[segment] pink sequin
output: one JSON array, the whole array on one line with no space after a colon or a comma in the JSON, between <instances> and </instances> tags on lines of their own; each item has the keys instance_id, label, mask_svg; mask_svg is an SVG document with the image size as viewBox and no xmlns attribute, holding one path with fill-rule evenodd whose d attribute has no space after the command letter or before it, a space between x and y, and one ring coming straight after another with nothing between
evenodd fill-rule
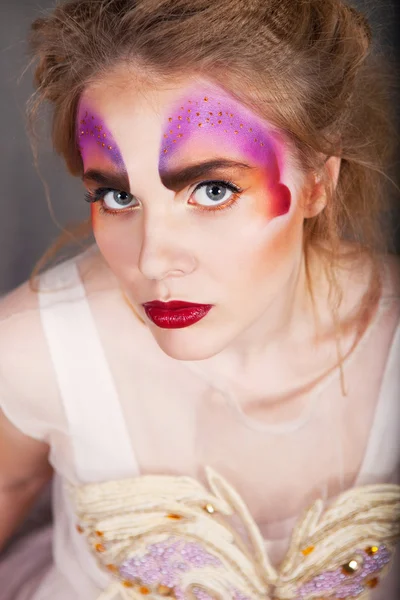
<instances>
[{"instance_id":1,"label":"pink sequin","mask_svg":"<svg viewBox=\"0 0 400 600\"><path fill-rule=\"evenodd\" d=\"M216 568L223 567L222 561L204 549L201 544L194 542L188 542L172 537L164 541L150 545L144 555L134 557L124 562L119 572L126 580L139 581L148 587L162 585L173 589L176 600L186 600L185 592L181 585L182 574L197 568L212 567ZM215 599L199 587L193 587L193 593L197 600L213 600ZM236 590L232 590L232 600L251 600Z\"/></svg>"}]
</instances>

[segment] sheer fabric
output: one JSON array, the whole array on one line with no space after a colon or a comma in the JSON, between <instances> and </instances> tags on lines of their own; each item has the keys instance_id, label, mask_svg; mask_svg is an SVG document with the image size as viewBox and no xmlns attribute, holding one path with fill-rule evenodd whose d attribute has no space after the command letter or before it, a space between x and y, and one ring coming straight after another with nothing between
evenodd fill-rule
<instances>
[{"instance_id":1,"label":"sheer fabric","mask_svg":"<svg viewBox=\"0 0 400 600\"><path fill-rule=\"evenodd\" d=\"M205 464L214 468L238 490L259 526L272 562L277 565L285 554L294 522L317 496L327 501L350 487L381 482L399 483L400 439L400 378L398 366L400 358L400 293L393 269L389 265L378 309L354 352L346 359L344 367L347 396L342 395L340 375L337 369L309 394L277 403L263 399L243 403L237 389L219 389L206 381L200 364L175 361L159 350L150 333L123 300L119 286L94 247L76 259L64 263L42 276L39 295L22 286L3 301L0 311L0 406L11 422L24 433L50 444L50 460L57 473L54 484L54 539L53 562L35 582L26 581L13 600L49 600L96 599L110 578L99 569L75 528L76 518L63 490L63 482L86 483L155 473L188 475L203 481ZM372 599L396 599L394 569L387 581L373 592Z\"/></svg>"}]
</instances>

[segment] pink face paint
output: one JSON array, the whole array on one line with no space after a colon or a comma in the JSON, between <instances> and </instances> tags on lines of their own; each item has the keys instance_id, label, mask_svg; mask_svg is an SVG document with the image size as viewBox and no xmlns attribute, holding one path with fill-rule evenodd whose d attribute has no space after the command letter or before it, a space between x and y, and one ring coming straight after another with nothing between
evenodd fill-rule
<instances>
[{"instance_id":1,"label":"pink face paint","mask_svg":"<svg viewBox=\"0 0 400 600\"><path fill-rule=\"evenodd\" d=\"M78 111L76 132L79 148L84 162L93 157L101 156L112 162L116 166L120 169L125 169L124 163L118 147L111 134L100 117L83 104L81 104Z\"/></svg>"},{"instance_id":2,"label":"pink face paint","mask_svg":"<svg viewBox=\"0 0 400 600\"><path fill-rule=\"evenodd\" d=\"M240 157L260 168L265 173L269 191L272 197L272 205L269 212L271 218L289 213L291 202L290 190L282 183L278 158L278 142L263 120L235 100L226 95L206 93L194 92L192 96L180 101L170 112L163 133L159 163L160 176L177 166L178 160L187 162L187 156L203 160L215 157ZM191 164L197 161L192 160Z\"/></svg>"}]
</instances>

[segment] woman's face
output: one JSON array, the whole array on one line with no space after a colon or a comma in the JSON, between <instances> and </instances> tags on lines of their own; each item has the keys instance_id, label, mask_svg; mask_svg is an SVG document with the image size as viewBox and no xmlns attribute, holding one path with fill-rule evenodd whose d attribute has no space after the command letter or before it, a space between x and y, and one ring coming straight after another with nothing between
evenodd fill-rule
<instances>
[{"instance_id":1,"label":"woman's face","mask_svg":"<svg viewBox=\"0 0 400 600\"><path fill-rule=\"evenodd\" d=\"M144 319L159 345L169 355L180 360L198 360L210 357L268 327L269 320L285 305L288 292L297 276L302 254L302 230L304 215L304 179L291 157L290 149L281 136L266 122L213 84L204 80L144 91L121 75L116 75L86 90L80 102L77 134L84 165L84 182L91 202L93 227L98 247L140 316Z\"/></svg>"}]
</instances>

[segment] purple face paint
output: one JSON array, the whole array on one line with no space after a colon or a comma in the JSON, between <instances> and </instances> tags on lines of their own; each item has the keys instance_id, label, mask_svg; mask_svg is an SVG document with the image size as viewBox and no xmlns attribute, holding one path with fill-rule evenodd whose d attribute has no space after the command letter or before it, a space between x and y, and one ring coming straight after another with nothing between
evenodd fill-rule
<instances>
[{"instance_id":1,"label":"purple face paint","mask_svg":"<svg viewBox=\"0 0 400 600\"><path fill-rule=\"evenodd\" d=\"M264 171L269 189L274 195L273 217L288 213L291 205L291 195L289 189L280 182L280 168L278 158L278 143L265 123L260 118L238 102L224 95L216 95L194 92L192 96L180 102L171 110L163 133L159 163L160 176L177 166L177 162L188 162L188 157L192 158L190 164L195 162L194 158L231 157L244 157Z\"/></svg>"},{"instance_id":2,"label":"purple face paint","mask_svg":"<svg viewBox=\"0 0 400 600\"><path fill-rule=\"evenodd\" d=\"M97 156L101 155L105 158L112 161L112 163L120 169L125 169L123 160L117 145L111 134L100 117L99 117L88 108L81 104L78 111L77 124L77 135L78 145L84 162L89 157L94 155Z\"/></svg>"}]
</instances>

